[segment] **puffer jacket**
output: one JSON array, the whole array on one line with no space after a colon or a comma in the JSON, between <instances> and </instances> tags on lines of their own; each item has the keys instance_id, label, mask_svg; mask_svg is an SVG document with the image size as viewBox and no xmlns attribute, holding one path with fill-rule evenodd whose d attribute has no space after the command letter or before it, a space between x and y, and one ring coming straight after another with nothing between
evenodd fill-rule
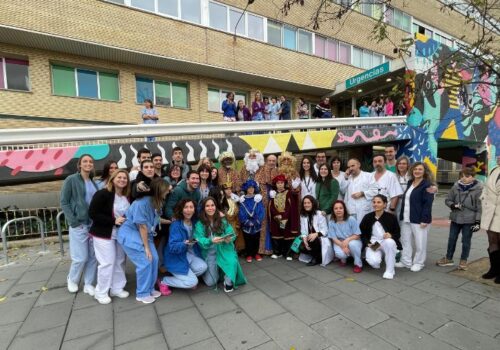
<instances>
[{"instance_id":1,"label":"puffer jacket","mask_svg":"<svg viewBox=\"0 0 500 350\"><path fill-rule=\"evenodd\" d=\"M450 220L458 224L473 224L480 221L481 217L481 196L483 189L483 184L475 179L472 187L464 191L460 186L458 181L454 184L448 193L445 203L450 209L451 207ZM456 204L461 204L461 208L456 210L453 206Z\"/></svg>"}]
</instances>

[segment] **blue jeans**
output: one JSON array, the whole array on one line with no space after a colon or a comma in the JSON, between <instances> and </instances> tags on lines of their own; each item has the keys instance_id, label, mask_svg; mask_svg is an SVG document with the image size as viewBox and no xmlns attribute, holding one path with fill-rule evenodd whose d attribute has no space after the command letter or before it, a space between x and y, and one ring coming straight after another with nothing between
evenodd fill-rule
<instances>
[{"instance_id":1,"label":"blue jeans","mask_svg":"<svg viewBox=\"0 0 500 350\"><path fill-rule=\"evenodd\" d=\"M137 283L136 296L140 298L150 296L154 289L154 286L156 282L158 273L158 255L154 244L152 240L148 241L152 257L151 262L146 256L145 249L139 250L126 245L122 246L127 256L133 263L136 267L136 275Z\"/></svg>"},{"instance_id":2,"label":"blue jeans","mask_svg":"<svg viewBox=\"0 0 500 350\"><path fill-rule=\"evenodd\" d=\"M470 252L471 244L472 233L471 226L474 224L459 224L455 222L451 221L450 228L446 258L450 260L452 259L455 251L456 245L460 232L462 232L462 249L461 260L467 260Z\"/></svg>"},{"instance_id":3,"label":"blue jeans","mask_svg":"<svg viewBox=\"0 0 500 350\"><path fill-rule=\"evenodd\" d=\"M85 225L81 225L75 228L71 227L69 229L69 243L71 259L72 261L68 276L69 280L74 283L79 284L82 273L84 273L84 285L94 285L95 283L97 272L97 261L95 255L92 237L88 234L89 226Z\"/></svg>"}]
</instances>

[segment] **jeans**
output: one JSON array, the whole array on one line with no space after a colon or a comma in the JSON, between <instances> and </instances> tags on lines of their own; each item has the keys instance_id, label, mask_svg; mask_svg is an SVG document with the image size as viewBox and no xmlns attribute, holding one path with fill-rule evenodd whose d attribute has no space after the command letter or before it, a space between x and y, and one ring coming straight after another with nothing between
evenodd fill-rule
<instances>
[{"instance_id":1,"label":"jeans","mask_svg":"<svg viewBox=\"0 0 500 350\"><path fill-rule=\"evenodd\" d=\"M460 232L462 232L462 247L461 260L467 260L470 252L472 235L473 233L471 229L472 224L459 224L455 222L451 221L450 228L446 258L452 260L455 251L456 245Z\"/></svg>"},{"instance_id":2,"label":"jeans","mask_svg":"<svg viewBox=\"0 0 500 350\"><path fill-rule=\"evenodd\" d=\"M97 261L95 255L92 236L90 236L88 232L89 228L87 225L81 225L75 228L71 227L69 229L69 243L71 259L72 260L68 276L69 280L74 283L79 284L79 283L83 271L84 274L84 285L94 285L96 279L97 269Z\"/></svg>"},{"instance_id":3,"label":"jeans","mask_svg":"<svg viewBox=\"0 0 500 350\"><path fill-rule=\"evenodd\" d=\"M190 252L187 252L186 254L189 265L189 269L186 275L175 274L174 272L173 276L164 277L162 282L170 287L181 288L185 288L187 289L196 287L198 283L198 277L204 274L207 269L207 265L203 259L199 258Z\"/></svg>"}]
</instances>

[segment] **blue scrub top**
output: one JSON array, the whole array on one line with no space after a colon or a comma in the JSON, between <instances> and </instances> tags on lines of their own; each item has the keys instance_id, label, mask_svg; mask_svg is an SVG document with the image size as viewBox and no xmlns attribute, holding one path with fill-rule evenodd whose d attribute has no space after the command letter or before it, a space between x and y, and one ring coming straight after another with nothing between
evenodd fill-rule
<instances>
[{"instance_id":1,"label":"blue scrub top","mask_svg":"<svg viewBox=\"0 0 500 350\"><path fill-rule=\"evenodd\" d=\"M120 244L136 250L144 251L144 246L139 232L138 225L143 224L148 227L149 239L152 240L155 231L155 227L159 224L160 218L158 214L152 205L151 197L147 196L142 198L141 198L134 201L125 214L126 220L121 226L118 231L117 239Z\"/></svg>"},{"instance_id":2,"label":"blue scrub top","mask_svg":"<svg viewBox=\"0 0 500 350\"><path fill-rule=\"evenodd\" d=\"M342 222L338 223L332 220L329 220L329 224L328 237L333 239L335 238L342 241L348 238L354 234L360 235L360 231L359 226L356 220L350 215L347 220Z\"/></svg>"}]
</instances>

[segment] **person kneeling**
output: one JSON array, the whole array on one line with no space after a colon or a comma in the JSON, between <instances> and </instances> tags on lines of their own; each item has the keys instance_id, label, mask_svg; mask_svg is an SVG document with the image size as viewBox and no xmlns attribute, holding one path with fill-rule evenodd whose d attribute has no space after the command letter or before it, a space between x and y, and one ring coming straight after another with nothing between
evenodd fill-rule
<instances>
[{"instance_id":1,"label":"person kneeling","mask_svg":"<svg viewBox=\"0 0 500 350\"><path fill-rule=\"evenodd\" d=\"M318 202L312 195L306 195L302 201L300 221L301 229L301 235L303 242L303 247L302 252L311 255L312 259L307 265L312 266L322 264L322 237L327 237L328 228L325 216L322 213L318 208Z\"/></svg>"},{"instance_id":2,"label":"person kneeling","mask_svg":"<svg viewBox=\"0 0 500 350\"><path fill-rule=\"evenodd\" d=\"M400 228L397 218L393 215L384 211L387 204L387 197L379 194L373 197L372 204L374 211L365 215L360 224L361 236L363 245L367 247L365 256L367 263L376 269L380 268L383 253L385 256L386 270L382 277L386 279L393 279L395 272L395 257L398 249L402 250L400 239Z\"/></svg>"},{"instance_id":3,"label":"person kneeling","mask_svg":"<svg viewBox=\"0 0 500 350\"><path fill-rule=\"evenodd\" d=\"M193 218L196 206L195 202L191 199L183 199L176 206L174 212L174 220L170 227L169 240L164 253L164 260L166 268L173 276L168 276L163 278L160 284L160 291L164 295L172 294L168 287L183 288L195 288L198 283L198 276L201 276L207 269L207 265L201 257L201 253L197 243L193 236Z\"/></svg>"},{"instance_id":4,"label":"person kneeling","mask_svg":"<svg viewBox=\"0 0 500 350\"><path fill-rule=\"evenodd\" d=\"M219 279L219 267L224 274L224 291L228 293L233 291L235 286L245 284L246 280L243 274L233 242L236 238L233 228L228 223L226 219L222 217L216 207L215 198L208 197L201 202L201 212L199 216L200 221L196 222L194 236L202 250L202 254L208 267L203 277L204 282L209 286L215 286Z\"/></svg>"}]
</instances>

